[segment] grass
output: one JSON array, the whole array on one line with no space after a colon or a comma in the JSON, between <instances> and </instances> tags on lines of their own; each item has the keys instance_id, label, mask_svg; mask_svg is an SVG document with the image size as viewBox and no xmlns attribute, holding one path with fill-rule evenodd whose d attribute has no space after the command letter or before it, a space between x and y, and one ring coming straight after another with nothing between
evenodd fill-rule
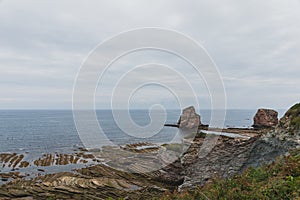
<instances>
[{"instance_id":1,"label":"grass","mask_svg":"<svg viewBox=\"0 0 300 200\"><path fill-rule=\"evenodd\" d=\"M291 122L291 126L295 127L293 128L296 129L298 130L300 127L300 116L293 118Z\"/></svg>"},{"instance_id":2,"label":"grass","mask_svg":"<svg viewBox=\"0 0 300 200\"><path fill-rule=\"evenodd\" d=\"M299 130L300 128L300 103L297 103L288 110L285 116L289 118L291 120L290 124L292 132L294 130Z\"/></svg>"},{"instance_id":3,"label":"grass","mask_svg":"<svg viewBox=\"0 0 300 200\"><path fill-rule=\"evenodd\" d=\"M205 138L207 134L203 132L198 132L196 135L196 137Z\"/></svg>"},{"instance_id":4,"label":"grass","mask_svg":"<svg viewBox=\"0 0 300 200\"><path fill-rule=\"evenodd\" d=\"M173 199L178 200L195 200L214 199L227 200L236 199L247 200L260 199L264 200L279 199L300 199L300 150L292 152L290 156L278 159L277 161L272 164L263 166L258 168L250 168L241 175L238 175L230 179L224 179L216 178L210 183L201 188L199 188L194 191L186 191L182 193L172 193L174 194L167 193L160 199L165 200L169 200Z\"/></svg>"},{"instance_id":5,"label":"grass","mask_svg":"<svg viewBox=\"0 0 300 200\"><path fill-rule=\"evenodd\" d=\"M300 108L300 103L299 103L295 104L295 105L291 107L291 110L299 110Z\"/></svg>"}]
</instances>

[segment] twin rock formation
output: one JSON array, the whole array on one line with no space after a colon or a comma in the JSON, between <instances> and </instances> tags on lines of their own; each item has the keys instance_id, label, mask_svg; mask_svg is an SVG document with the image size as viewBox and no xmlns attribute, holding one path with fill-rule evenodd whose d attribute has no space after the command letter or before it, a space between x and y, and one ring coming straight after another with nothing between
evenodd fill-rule
<instances>
[{"instance_id":1,"label":"twin rock formation","mask_svg":"<svg viewBox=\"0 0 300 200\"><path fill-rule=\"evenodd\" d=\"M0 199L10 199L20 197L28 199L106 199L110 198L139 199L149 199L158 198L166 192L171 192L176 189L181 190L200 187L215 177L228 178L240 173L251 166L255 167L263 164L272 162L279 156L287 155L289 151L300 147L300 103L294 106L287 112L274 129L265 129L266 133L244 140L226 137L222 136L218 137L213 135L206 137L217 137L217 142L211 151L206 157L201 156L201 147L207 143L206 138L196 136L191 145L183 155L173 163L159 170L148 173L129 173L116 170L105 165L97 165L86 168L76 170L77 173L65 172L37 177L31 180L19 179L14 180L4 185L0 186ZM200 116L196 114L194 108L189 108L184 110L178 125L182 128L186 127L195 128L200 124ZM259 116L266 121L270 121L268 117L271 112L259 111ZM261 124L270 126L270 123L258 123ZM114 158L110 152L109 158Z\"/></svg>"},{"instance_id":2,"label":"twin rock formation","mask_svg":"<svg viewBox=\"0 0 300 200\"><path fill-rule=\"evenodd\" d=\"M240 174L246 169L250 167L258 167L265 163L271 163L279 156L289 155L289 152L300 147L300 102L289 109L279 122L277 118L278 112L266 109L259 109L254 118L256 127L263 128L262 133L247 140L242 140L220 136L212 150L204 157L199 157L202 144L204 145L207 141L196 138L181 160L184 169L181 173L184 177L183 183L179 186L179 190L196 188L203 185L212 178L215 177L229 178L236 174Z\"/></svg>"},{"instance_id":3,"label":"twin rock formation","mask_svg":"<svg viewBox=\"0 0 300 200\"><path fill-rule=\"evenodd\" d=\"M274 110L261 108L260 110L259 108L254 118L254 122L253 127L256 128L269 128L274 127L278 125L278 112ZM178 127L184 129L195 129L197 130L200 126L204 126L201 122L201 117L196 112L194 107L192 106L183 109L182 113L178 122Z\"/></svg>"}]
</instances>

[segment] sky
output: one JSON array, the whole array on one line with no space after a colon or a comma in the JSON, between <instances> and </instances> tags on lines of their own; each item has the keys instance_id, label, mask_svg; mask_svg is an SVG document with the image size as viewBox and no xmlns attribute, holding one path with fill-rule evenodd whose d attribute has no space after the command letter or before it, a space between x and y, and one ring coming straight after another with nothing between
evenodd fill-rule
<instances>
[{"instance_id":1,"label":"sky","mask_svg":"<svg viewBox=\"0 0 300 200\"><path fill-rule=\"evenodd\" d=\"M252 0L248 1L232 0L192 0L188 1L160 0L149 1L143 0L133 0L129 1L117 0L106 1L96 0L83 1L71 0L45 0L41 1L25 0L20 1L12 0L1 0L0 8L0 109L71 109L73 88L77 74L83 62L87 59L90 52L99 44L112 36L128 30L145 27L157 27L178 31L192 38L203 46L217 67L224 84L227 100L227 108L236 109L242 108L253 109L262 107L280 109L286 109L300 100L299 86L300 82L300 0ZM109 94L119 79L130 67L149 62L167 63L182 73L190 82L196 93L200 108L209 108L211 100L204 81L199 77L195 77L192 71L188 70L186 64L176 57L160 52L145 51L127 56L116 62L112 68L108 71L96 96L96 108L110 108ZM130 106L134 108L147 108L154 104L161 104L176 109L178 105L171 93L166 92L164 88L155 85L145 87L133 94ZM162 73L155 74L162 80L175 80L170 74ZM140 79L154 73L148 71L135 75ZM121 87L130 88L135 88L129 83Z\"/></svg>"}]
</instances>

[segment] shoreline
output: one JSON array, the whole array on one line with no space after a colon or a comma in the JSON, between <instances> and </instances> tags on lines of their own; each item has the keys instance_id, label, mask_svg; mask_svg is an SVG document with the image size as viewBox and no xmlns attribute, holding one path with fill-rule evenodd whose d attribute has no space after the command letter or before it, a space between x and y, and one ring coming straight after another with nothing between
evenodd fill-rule
<instances>
[{"instance_id":1,"label":"shoreline","mask_svg":"<svg viewBox=\"0 0 300 200\"><path fill-rule=\"evenodd\" d=\"M147 165L135 165L135 160L130 158L123 161L133 168L131 172L127 171L118 170L118 166L111 167L111 163L104 162L93 165L75 169L69 172L62 172L47 174L41 174L33 178L20 177L14 173L10 175L15 177L11 181L0 186L0 199L16 197L22 197L45 198L47 193L50 197L65 199L80 199L89 197L91 199L99 198L106 199L109 197L114 198L127 198L132 199L147 198L145 199L157 198L169 191L182 191L203 185L211 179L206 177L213 177L219 174L222 178L230 177L235 174L240 173L246 168L250 166L256 166L262 161L250 155L252 154L256 156L260 155L261 144L263 135L252 137L248 139L234 138L223 136L209 135L217 139L215 147L207 157L203 158L199 157L200 153L199 151L205 139L202 134L196 136L187 150L180 159L166 165L162 168L150 172L142 170L147 169ZM272 147L269 151L277 151L279 156L288 151L279 146L275 146L271 143L269 144L263 143L264 146ZM111 159L119 160L115 147L111 146L107 146L108 150L110 154L105 156ZM135 147L145 146L150 144L131 144L126 146L130 151L135 150L143 150ZM271 162L276 156L269 157L266 152L262 152L268 156L264 160L268 158ZM153 149L142 153L151 153ZM91 152L84 151L87 155ZM171 149L173 144L169 144ZM115 151L115 155L110 153ZM254 163L250 160L254 159Z\"/></svg>"},{"instance_id":2,"label":"shoreline","mask_svg":"<svg viewBox=\"0 0 300 200\"><path fill-rule=\"evenodd\" d=\"M71 154L46 153L39 157L28 159L26 158L30 156L30 152L23 153L7 152L0 152L0 162L2 166L0 173L0 185L4 185L12 181L12 180L22 178L27 180L50 174L69 172L73 172L77 170L97 165L105 165L105 158L101 157L101 151L95 153L93 150L89 151L80 147ZM210 128L209 131L204 130L200 131L208 135L213 135L218 132L220 136L230 139L237 139L248 140L261 134L262 131L246 129L241 129L237 128L233 129L222 129ZM108 149L113 148L127 150L135 152L134 153L155 151L164 146L175 146L179 143L165 143L157 144L144 142L146 143L136 143L121 145L109 146L103 147Z\"/></svg>"},{"instance_id":3,"label":"shoreline","mask_svg":"<svg viewBox=\"0 0 300 200\"><path fill-rule=\"evenodd\" d=\"M280 119L277 125L272 128L250 129L241 128L209 129L209 131L225 134L233 134L239 137L231 137L227 135L220 135L183 131L181 143L174 143L158 145L145 142L128 144L121 146L103 146L101 151L88 151L83 149L70 155L66 154L59 154L55 155L47 154L32 163L39 167L37 176L33 178L22 178L15 169L9 175L10 181L0 186L0 199L23 198L43 199L47 198L64 199L105 199L109 198L146 199L158 198L167 193L190 191L203 187L207 184L211 183L214 178L225 179L231 178L242 173L251 167L255 168L273 162L279 157L289 156L291 151L300 148L300 103L288 110L284 117ZM99 162L94 164L66 172L48 174L41 168L49 166L67 166L73 164L82 163L88 165L89 160ZM1 164L13 168L18 167L23 160L24 156L15 154L6 155L0 154ZM186 126L195 127L200 118L194 117ZM186 122L181 117L182 123Z\"/></svg>"}]
</instances>

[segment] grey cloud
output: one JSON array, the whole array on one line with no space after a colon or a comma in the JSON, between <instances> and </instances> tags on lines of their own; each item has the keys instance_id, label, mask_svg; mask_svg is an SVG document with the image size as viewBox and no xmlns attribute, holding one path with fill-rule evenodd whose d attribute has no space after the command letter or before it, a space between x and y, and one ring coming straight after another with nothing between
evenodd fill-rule
<instances>
[{"instance_id":1,"label":"grey cloud","mask_svg":"<svg viewBox=\"0 0 300 200\"><path fill-rule=\"evenodd\" d=\"M105 39L122 31L139 27L152 26L175 29L180 31L194 38L203 45L216 63L224 79L227 93L229 107L248 108L255 108L261 106L286 108L299 99L299 92L296 86L300 84L299 74L300 56L300 2L295 0L282 1L278 0L258 1L219 0L205 1L176 1L168 0L148 2L139 0L129 1L75 1L67 0L61 1L5 0L0 3L0 77L1 89L0 108L30 107L35 108L37 100L43 101L38 107L71 107L71 96L74 79L81 64L88 54L97 44ZM146 54L138 56L120 60L119 67L112 68L105 84L107 92L122 71L126 71L126 67L147 60ZM182 71L189 79L196 89L203 104L203 108L209 106L203 96L207 95L202 80L184 67ZM153 59L150 55L148 60L166 62L179 70L184 64L177 60L164 55L155 54ZM162 74L161 78L171 79L167 76ZM22 85L22 93L17 89ZM51 102L55 99L55 105ZM163 101L168 102L164 97Z\"/></svg>"}]
</instances>

